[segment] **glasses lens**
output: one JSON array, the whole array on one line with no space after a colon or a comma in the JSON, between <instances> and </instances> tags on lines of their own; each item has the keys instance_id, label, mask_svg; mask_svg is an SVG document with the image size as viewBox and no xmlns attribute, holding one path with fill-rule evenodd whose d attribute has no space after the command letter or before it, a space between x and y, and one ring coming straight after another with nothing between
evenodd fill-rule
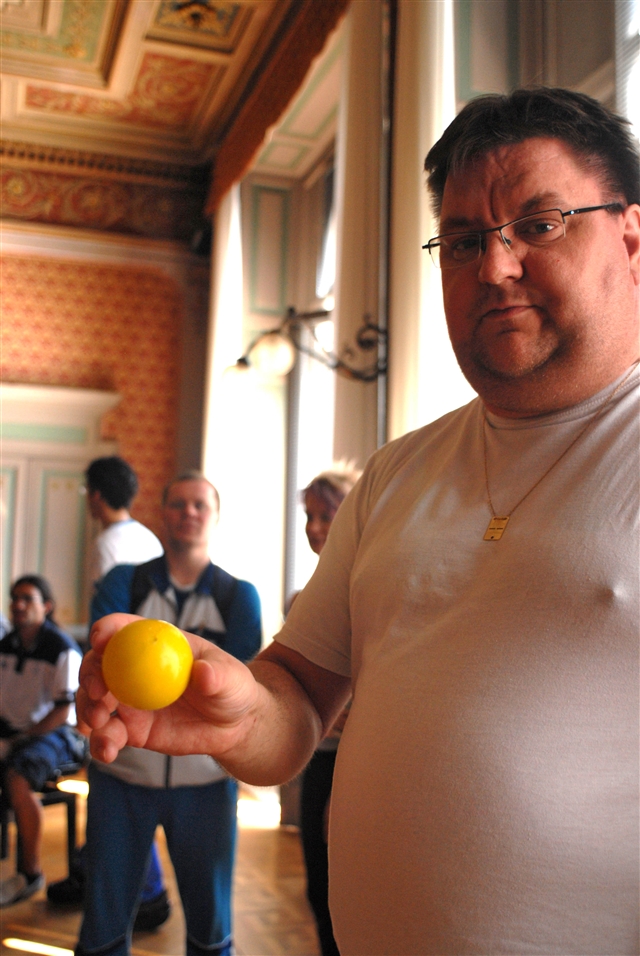
<instances>
[{"instance_id":1,"label":"glasses lens","mask_svg":"<svg viewBox=\"0 0 640 956\"><path fill-rule=\"evenodd\" d=\"M520 219L503 229L503 233L506 239L511 241L515 238L529 245L539 246L548 244L564 237L565 233L565 227L562 215L559 210L550 210Z\"/></svg>"},{"instance_id":2,"label":"glasses lens","mask_svg":"<svg viewBox=\"0 0 640 956\"><path fill-rule=\"evenodd\" d=\"M481 242L481 235L477 233L471 233L439 237L438 241L439 245L439 265L441 269L453 268L474 261L478 258Z\"/></svg>"}]
</instances>

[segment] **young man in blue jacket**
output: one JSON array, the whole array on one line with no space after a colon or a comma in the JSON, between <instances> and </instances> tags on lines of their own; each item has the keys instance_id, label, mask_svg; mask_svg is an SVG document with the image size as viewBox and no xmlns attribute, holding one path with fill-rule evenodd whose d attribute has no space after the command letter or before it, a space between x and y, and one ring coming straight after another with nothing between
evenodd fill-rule
<instances>
[{"instance_id":1,"label":"young man in blue jacket","mask_svg":"<svg viewBox=\"0 0 640 956\"><path fill-rule=\"evenodd\" d=\"M87 874L84 917L77 952L81 956L97 953L119 956L129 953L132 920L157 825L163 825L182 900L187 932L186 954L193 956L206 953L227 954L231 946L231 889L236 830L236 782L208 755L173 757L127 747L112 765L91 764L87 828ZM198 634L245 662L259 651L261 640L260 604L256 589L249 583L235 579L209 561L209 537L218 517L219 501L216 489L199 473L189 473L173 480L164 493L163 510L166 538L164 555L142 565L120 565L111 570L99 585L92 603L92 620L114 612L130 612L149 618L165 620Z\"/></svg>"}]
</instances>

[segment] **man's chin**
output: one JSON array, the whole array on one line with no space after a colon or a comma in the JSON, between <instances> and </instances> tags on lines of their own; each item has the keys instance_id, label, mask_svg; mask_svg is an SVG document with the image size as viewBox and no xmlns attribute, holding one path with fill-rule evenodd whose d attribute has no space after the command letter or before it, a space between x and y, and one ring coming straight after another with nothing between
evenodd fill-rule
<instances>
[{"instance_id":1,"label":"man's chin","mask_svg":"<svg viewBox=\"0 0 640 956\"><path fill-rule=\"evenodd\" d=\"M555 343L548 343L545 348L528 349L514 348L491 351L479 350L460 357L461 369L475 388L474 379L479 383L515 384L543 379L556 358L560 357L560 350Z\"/></svg>"},{"instance_id":2,"label":"man's chin","mask_svg":"<svg viewBox=\"0 0 640 956\"><path fill-rule=\"evenodd\" d=\"M527 402L542 386L542 391L552 375L553 356L546 356L528 362L511 360L498 362L481 357L459 359L461 370L472 387L488 405L516 410L520 407L523 400Z\"/></svg>"}]
</instances>

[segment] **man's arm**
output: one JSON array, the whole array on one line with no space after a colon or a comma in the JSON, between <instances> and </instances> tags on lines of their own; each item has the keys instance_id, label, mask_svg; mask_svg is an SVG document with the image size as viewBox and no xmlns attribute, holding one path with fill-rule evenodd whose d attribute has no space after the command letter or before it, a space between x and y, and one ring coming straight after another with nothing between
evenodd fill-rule
<instances>
[{"instance_id":1,"label":"man's arm","mask_svg":"<svg viewBox=\"0 0 640 956\"><path fill-rule=\"evenodd\" d=\"M255 587L247 581L238 580L233 599L226 621L227 637L227 649L236 657L245 662L253 659L260 649L262 641L261 609L259 596Z\"/></svg>"},{"instance_id":2,"label":"man's arm","mask_svg":"<svg viewBox=\"0 0 640 956\"><path fill-rule=\"evenodd\" d=\"M131 597L131 587L135 570L135 565L126 564L113 567L98 583L91 601L90 614L90 623L92 624L106 615L129 609Z\"/></svg>"},{"instance_id":3,"label":"man's arm","mask_svg":"<svg viewBox=\"0 0 640 956\"><path fill-rule=\"evenodd\" d=\"M126 744L176 755L195 753L209 753L232 775L249 783L264 786L284 782L303 769L322 735L331 725L349 697L350 680L314 664L298 653L275 641L248 667L219 648L194 635L186 634L195 657L189 686L179 701L160 711L141 711L121 705L107 690L101 674L101 656L111 634L136 617L116 613L95 623L91 633L92 650L84 657L77 703L79 715L93 730L91 737L92 756L109 763Z\"/></svg>"},{"instance_id":4,"label":"man's arm","mask_svg":"<svg viewBox=\"0 0 640 956\"><path fill-rule=\"evenodd\" d=\"M18 747L31 738L43 735L52 731L65 724L69 716L70 704L66 703L62 703L54 706L50 712L41 720L15 735L6 739L11 748Z\"/></svg>"},{"instance_id":5,"label":"man's arm","mask_svg":"<svg viewBox=\"0 0 640 956\"><path fill-rule=\"evenodd\" d=\"M67 723L71 704L67 703L61 703L55 705L44 718L37 723L32 725L26 732L29 736L37 736L48 733Z\"/></svg>"}]
</instances>

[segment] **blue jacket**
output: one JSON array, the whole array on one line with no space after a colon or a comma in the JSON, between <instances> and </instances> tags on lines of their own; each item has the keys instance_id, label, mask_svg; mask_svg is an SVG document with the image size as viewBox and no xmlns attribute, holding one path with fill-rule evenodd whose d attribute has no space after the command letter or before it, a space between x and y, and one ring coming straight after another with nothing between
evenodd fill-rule
<instances>
[{"instance_id":1,"label":"blue jacket","mask_svg":"<svg viewBox=\"0 0 640 956\"><path fill-rule=\"evenodd\" d=\"M233 578L221 569L211 563L204 570L194 588L186 597L178 595L170 581L165 556L140 565L117 565L100 581L91 604L91 623L105 615L117 612L135 613L148 618L165 620L211 641L242 661L250 660L261 647L261 621L259 596L253 584ZM137 748L125 747L113 763L96 765L99 769L137 786L166 787L209 784L227 775L209 755L171 757Z\"/></svg>"}]
</instances>

